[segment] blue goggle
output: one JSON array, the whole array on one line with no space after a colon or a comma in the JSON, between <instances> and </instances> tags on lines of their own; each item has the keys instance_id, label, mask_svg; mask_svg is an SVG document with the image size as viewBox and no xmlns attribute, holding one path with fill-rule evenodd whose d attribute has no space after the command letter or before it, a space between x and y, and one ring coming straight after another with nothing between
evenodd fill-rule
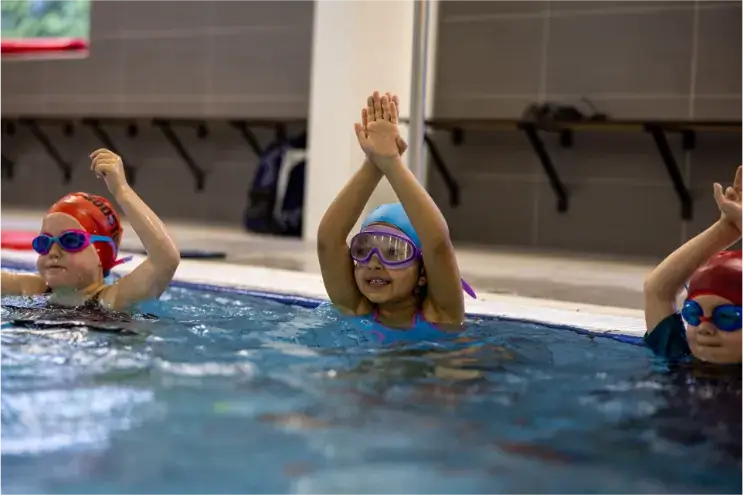
<instances>
[{"instance_id":1,"label":"blue goggle","mask_svg":"<svg viewBox=\"0 0 743 495\"><path fill-rule=\"evenodd\" d=\"M703 322L708 321L714 324L720 330L726 332L732 332L740 330L742 326L742 315L741 306L731 305L721 305L716 307L713 312L711 317L705 316L703 308L694 300L686 300L682 308L681 315L685 322L692 326L698 326Z\"/></svg>"},{"instance_id":2,"label":"blue goggle","mask_svg":"<svg viewBox=\"0 0 743 495\"><path fill-rule=\"evenodd\" d=\"M41 255L47 255L50 251L55 243L59 245L63 250L72 253L77 253L88 247L91 243L100 242L108 242L112 247L115 254L117 252L117 248L112 238L104 236L93 235L81 230L74 229L65 231L58 236L53 236L43 233L33 239L32 244L34 251Z\"/></svg>"}]
</instances>

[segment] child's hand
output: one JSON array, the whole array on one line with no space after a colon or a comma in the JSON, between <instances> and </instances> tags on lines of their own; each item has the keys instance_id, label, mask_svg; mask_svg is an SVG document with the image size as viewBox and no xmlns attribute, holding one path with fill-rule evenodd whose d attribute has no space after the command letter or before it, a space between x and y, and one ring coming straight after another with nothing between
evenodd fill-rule
<instances>
[{"instance_id":1,"label":"child's hand","mask_svg":"<svg viewBox=\"0 0 743 495\"><path fill-rule=\"evenodd\" d=\"M721 212L721 219L726 220L735 225L739 232L743 229L741 225L742 219L741 199L743 198L742 186L743 186L742 168L743 167L739 166L736 173L733 186L726 189L723 194L723 186L718 183L714 183L714 198Z\"/></svg>"},{"instance_id":2,"label":"child's hand","mask_svg":"<svg viewBox=\"0 0 743 495\"><path fill-rule=\"evenodd\" d=\"M397 103L387 95L381 96L375 91L373 95L367 99L367 108L362 111L362 120L365 124L355 123L355 129L360 146L366 155L378 166L385 162L399 158L401 154L401 143L406 149L407 145L400 139L398 125Z\"/></svg>"},{"instance_id":3,"label":"child's hand","mask_svg":"<svg viewBox=\"0 0 743 495\"><path fill-rule=\"evenodd\" d=\"M371 112L373 116L373 95L368 98L369 106L362 109L362 124L365 136L367 132L368 120L368 116ZM398 134L396 141L400 156L403 156L408 147L408 145L404 139ZM396 109L399 109L399 99L397 95L387 92L386 95L390 101L394 103Z\"/></svg>"},{"instance_id":4,"label":"child's hand","mask_svg":"<svg viewBox=\"0 0 743 495\"><path fill-rule=\"evenodd\" d=\"M110 192L114 193L127 184L122 160L120 156L106 149L100 149L93 152L89 157L92 159L91 168L99 178L103 178Z\"/></svg>"}]
</instances>

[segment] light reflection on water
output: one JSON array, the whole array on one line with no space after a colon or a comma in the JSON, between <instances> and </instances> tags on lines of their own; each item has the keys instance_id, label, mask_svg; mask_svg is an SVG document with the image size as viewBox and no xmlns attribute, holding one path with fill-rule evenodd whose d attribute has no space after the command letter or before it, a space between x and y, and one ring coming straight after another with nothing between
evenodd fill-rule
<instances>
[{"instance_id":1,"label":"light reflection on water","mask_svg":"<svg viewBox=\"0 0 743 495\"><path fill-rule=\"evenodd\" d=\"M100 493L115 492L416 492L439 493L506 492L717 492L741 490L740 446L741 430L740 367L732 375L690 365L671 369L642 347L526 323L494 321L471 321L464 339L454 342L424 343L394 348L361 347L350 335L353 331L330 309L309 310L244 296L171 288L160 301L141 306L141 313L117 323L135 333L129 336L62 326L43 329L19 328L10 321L22 308L44 308L41 300L2 298L2 436L3 490L10 492Z\"/></svg>"}]
</instances>

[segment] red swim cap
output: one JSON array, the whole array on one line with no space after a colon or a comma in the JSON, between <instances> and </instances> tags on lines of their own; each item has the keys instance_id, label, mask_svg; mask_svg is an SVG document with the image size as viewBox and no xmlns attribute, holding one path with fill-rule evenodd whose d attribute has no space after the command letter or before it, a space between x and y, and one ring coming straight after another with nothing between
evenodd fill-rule
<instances>
[{"instance_id":1,"label":"red swim cap","mask_svg":"<svg viewBox=\"0 0 743 495\"><path fill-rule=\"evenodd\" d=\"M118 249L123 231L117 214L107 199L100 196L79 192L66 195L52 206L48 213L63 213L71 216L78 221L86 232L92 235L106 236L112 238ZM116 260L117 253L110 244L103 242L95 242L94 246L101 262L104 276L108 275L111 269L124 260Z\"/></svg>"},{"instance_id":2,"label":"red swim cap","mask_svg":"<svg viewBox=\"0 0 743 495\"><path fill-rule=\"evenodd\" d=\"M723 251L715 256L692 275L688 285L688 299L701 295L716 295L727 299L736 305L741 305L742 281L743 276L741 251Z\"/></svg>"}]
</instances>

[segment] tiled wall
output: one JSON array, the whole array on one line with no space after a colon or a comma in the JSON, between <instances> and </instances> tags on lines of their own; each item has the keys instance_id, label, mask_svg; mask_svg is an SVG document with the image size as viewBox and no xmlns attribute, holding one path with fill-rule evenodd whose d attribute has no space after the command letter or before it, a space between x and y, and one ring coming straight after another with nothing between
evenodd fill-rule
<instances>
[{"instance_id":1,"label":"tiled wall","mask_svg":"<svg viewBox=\"0 0 743 495\"><path fill-rule=\"evenodd\" d=\"M94 1L92 13L91 54L87 59L10 62L2 62L2 115L113 116L264 117L304 117L308 110L313 3L308 1L255 2L251 1L108 1ZM146 124L136 139L129 138L122 129L109 129L124 158L138 169L136 189L155 211L167 218L185 218L239 224L247 201L247 192L258 162L255 156L235 130L225 125L212 126L208 139L198 140L195 129L176 129L198 163L209 171L205 193L195 193L192 176L159 131ZM80 128L73 137L64 137L60 129L48 128L48 132L64 156L75 166L72 184L63 185L54 164L26 130L13 137L3 136L3 154L17 162L15 180L2 180L2 205L46 206L71 189L105 192L105 186L90 173L88 154L102 145L87 128ZM272 135L259 135L264 144Z\"/></svg>"},{"instance_id":2,"label":"tiled wall","mask_svg":"<svg viewBox=\"0 0 743 495\"><path fill-rule=\"evenodd\" d=\"M545 100L574 103L584 96L613 117L741 119L741 2L446 2L441 6L434 110L438 117L518 117L529 102ZM93 12L92 55L84 61L2 62L2 114L177 116L305 116L308 106L313 2L211 2L95 2ZM698 150L684 154L676 137L670 140L697 202L693 222L681 222L679 204L650 136L637 133L577 134L574 149L561 149L552 135L545 140L571 196L569 213L557 214L554 196L524 136L512 132L467 134L464 145L455 148L445 134L436 137L449 166L463 186L462 205L452 210L438 174L431 171L429 188L447 216L454 238L462 242L628 254L661 255L711 222L716 215L711 196L712 180L729 180L740 159L741 135L698 135ZM209 139L199 140L192 129L178 129L186 146L209 171L206 193L194 193L192 178L159 132L146 127L135 140L119 129L112 134L128 162L138 167L137 189L161 216L239 223L246 201L246 194L257 159L232 128L214 127ZM50 128L65 157L76 166L72 185L63 185L53 164L25 131L13 138L3 137L3 153L17 162L16 179L2 181L2 205L46 205L70 189L105 190L88 170L87 153L101 145L87 128L69 138Z\"/></svg>"},{"instance_id":3,"label":"tiled wall","mask_svg":"<svg viewBox=\"0 0 743 495\"><path fill-rule=\"evenodd\" d=\"M546 101L574 104L583 111L590 111L579 99L587 96L600 110L616 118L721 119L741 120L741 2L474 2L454 1L441 5L435 95L436 117L518 118L528 103ZM741 134L699 134L697 151L683 153L679 137L668 137L696 203L692 222L681 221L679 202L651 137L642 133L578 133L573 149L562 149L555 135L544 135L545 143L570 194L570 210L562 215L556 211L556 199L538 161L524 136L515 132L466 133L464 146L454 146L446 133L435 138L453 174L462 184L462 205L455 209L448 207L443 182L431 172L430 189L444 209L455 239L468 242L639 255L664 255L717 218L712 195L712 181L730 181L741 158Z\"/></svg>"}]
</instances>

